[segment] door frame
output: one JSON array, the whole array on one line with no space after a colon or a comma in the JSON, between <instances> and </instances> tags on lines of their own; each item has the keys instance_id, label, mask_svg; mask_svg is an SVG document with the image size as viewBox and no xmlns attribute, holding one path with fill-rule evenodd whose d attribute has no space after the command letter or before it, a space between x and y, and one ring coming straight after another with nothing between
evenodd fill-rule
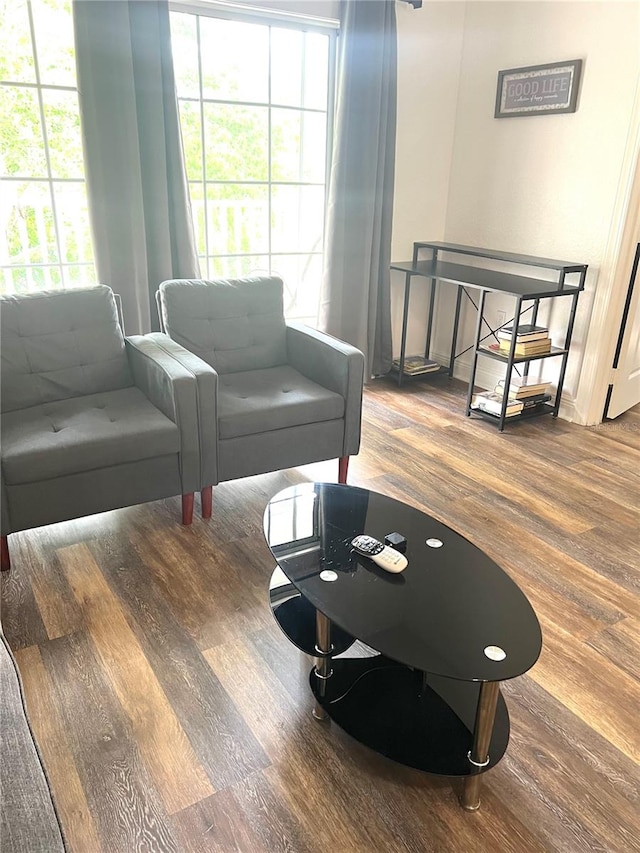
<instances>
[{"instance_id":1,"label":"door frame","mask_svg":"<svg viewBox=\"0 0 640 853\"><path fill-rule=\"evenodd\" d=\"M640 239L640 74L637 86L611 226L595 292L584 356L575 403L576 421L584 425L598 425L602 420L609 385L613 382L613 363L628 287L628 280L637 244Z\"/></svg>"}]
</instances>

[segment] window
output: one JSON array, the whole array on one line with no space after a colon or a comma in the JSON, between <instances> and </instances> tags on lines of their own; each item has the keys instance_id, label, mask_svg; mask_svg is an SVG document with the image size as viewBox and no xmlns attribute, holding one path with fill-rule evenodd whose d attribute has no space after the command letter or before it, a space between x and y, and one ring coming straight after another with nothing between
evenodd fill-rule
<instances>
[{"instance_id":1,"label":"window","mask_svg":"<svg viewBox=\"0 0 640 853\"><path fill-rule=\"evenodd\" d=\"M0 292L11 293L78 286L95 281L84 178L73 42L71 0L2 0L0 15Z\"/></svg>"},{"instance_id":2,"label":"window","mask_svg":"<svg viewBox=\"0 0 640 853\"><path fill-rule=\"evenodd\" d=\"M316 324L322 269L328 141L331 131L331 104L334 33L273 23L231 19L174 11L171 16L173 53L188 180L202 274L212 278L275 273L285 282L285 315Z\"/></svg>"}]
</instances>

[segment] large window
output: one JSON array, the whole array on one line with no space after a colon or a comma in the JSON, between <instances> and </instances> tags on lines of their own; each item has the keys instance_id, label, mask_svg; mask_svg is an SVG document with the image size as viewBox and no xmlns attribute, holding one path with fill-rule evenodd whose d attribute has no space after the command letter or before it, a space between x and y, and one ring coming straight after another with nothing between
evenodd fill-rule
<instances>
[{"instance_id":1,"label":"large window","mask_svg":"<svg viewBox=\"0 0 640 853\"><path fill-rule=\"evenodd\" d=\"M173 53L186 162L198 251L203 275L210 277L233 277L270 272L281 276L285 283L285 311L288 316L316 323L320 288L324 232L325 194L334 47L333 33L266 23L242 21L174 11L171 17Z\"/></svg>"},{"instance_id":2,"label":"large window","mask_svg":"<svg viewBox=\"0 0 640 853\"><path fill-rule=\"evenodd\" d=\"M73 44L73 26L70 0L0 0L0 292L6 293L69 287L95 282L85 189Z\"/></svg>"}]
</instances>

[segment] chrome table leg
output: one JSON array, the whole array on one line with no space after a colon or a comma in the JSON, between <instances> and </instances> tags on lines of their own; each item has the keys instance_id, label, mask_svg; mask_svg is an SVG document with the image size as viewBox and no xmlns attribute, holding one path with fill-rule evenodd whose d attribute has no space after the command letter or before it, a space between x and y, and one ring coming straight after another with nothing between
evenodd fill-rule
<instances>
[{"instance_id":1,"label":"chrome table leg","mask_svg":"<svg viewBox=\"0 0 640 853\"><path fill-rule=\"evenodd\" d=\"M327 679L332 675L331 662L331 652L333 648L331 641L331 622L324 614L316 609L316 650L319 654L315 659L314 671L317 682L317 693L321 697L326 696ZM328 715L318 700L316 698L312 712L315 719L322 721L327 719Z\"/></svg>"},{"instance_id":2,"label":"chrome table leg","mask_svg":"<svg viewBox=\"0 0 640 853\"><path fill-rule=\"evenodd\" d=\"M489 747L493 730L499 692L499 682L482 682L479 695L475 721L473 746L468 755L469 761L478 770L489 763ZM480 793L482 774L478 772L465 778L462 800L462 805L465 810L474 811L480 807Z\"/></svg>"}]
</instances>

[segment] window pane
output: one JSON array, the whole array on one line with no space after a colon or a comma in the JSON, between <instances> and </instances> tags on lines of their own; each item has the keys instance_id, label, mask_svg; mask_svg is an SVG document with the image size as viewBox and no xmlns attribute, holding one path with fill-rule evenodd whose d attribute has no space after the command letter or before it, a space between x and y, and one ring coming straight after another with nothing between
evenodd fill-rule
<instances>
[{"instance_id":1,"label":"window pane","mask_svg":"<svg viewBox=\"0 0 640 853\"><path fill-rule=\"evenodd\" d=\"M327 95L329 48L329 37L322 34L272 28L271 66L272 84L271 97L273 104L300 106L312 109L327 110Z\"/></svg>"},{"instance_id":2,"label":"window pane","mask_svg":"<svg viewBox=\"0 0 640 853\"><path fill-rule=\"evenodd\" d=\"M59 85L76 87L73 22L71 8L71 0L32 0L36 46L41 84L46 85Z\"/></svg>"},{"instance_id":3,"label":"window pane","mask_svg":"<svg viewBox=\"0 0 640 853\"><path fill-rule=\"evenodd\" d=\"M170 17L172 51L177 93L179 97L199 97L199 84L197 38L197 19L195 15L171 12Z\"/></svg>"},{"instance_id":4,"label":"window pane","mask_svg":"<svg viewBox=\"0 0 640 853\"><path fill-rule=\"evenodd\" d=\"M305 33L304 90L303 104L305 108L327 110L329 51L329 37L318 33Z\"/></svg>"},{"instance_id":5,"label":"window pane","mask_svg":"<svg viewBox=\"0 0 640 853\"><path fill-rule=\"evenodd\" d=\"M225 185L207 185L207 198L209 253L218 255L260 253L268 251L268 190L266 186Z\"/></svg>"},{"instance_id":6,"label":"window pane","mask_svg":"<svg viewBox=\"0 0 640 853\"><path fill-rule=\"evenodd\" d=\"M96 284L95 268L91 265L73 265L69 266L63 266L64 286L68 288L90 286Z\"/></svg>"},{"instance_id":7,"label":"window pane","mask_svg":"<svg viewBox=\"0 0 640 853\"><path fill-rule=\"evenodd\" d=\"M205 132L206 168L207 180L268 180L268 108L204 104Z\"/></svg>"},{"instance_id":8,"label":"window pane","mask_svg":"<svg viewBox=\"0 0 640 853\"><path fill-rule=\"evenodd\" d=\"M314 326L317 321L317 317L319 305L322 270L322 254L293 255L273 256L271 265L273 274L278 275L282 278L284 283L285 315L291 318L305 320Z\"/></svg>"},{"instance_id":9,"label":"window pane","mask_svg":"<svg viewBox=\"0 0 640 853\"><path fill-rule=\"evenodd\" d=\"M4 0L0 5L0 80L9 81L35 83L35 68L31 44L31 40L27 6L26 0Z\"/></svg>"},{"instance_id":10,"label":"window pane","mask_svg":"<svg viewBox=\"0 0 640 853\"><path fill-rule=\"evenodd\" d=\"M209 275L213 278L239 278L263 274L268 270L268 260L267 256L250 255L238 257L211 257L209 260Z\"/></svg>"},{"instance_id":11,"label":"window pane","mask_svg":"<svg viewBox=\"0 0 640 853\"><path fill-rule=\"evenodd\" d=\"M295 30L271 28L271 103L294 106L301 106L303 89L302 78L302 51L304 34Z\"/></svg>"},{"instance_id":12,"label":"window pane","mask_svg":"<svg viewBox=\"0 0 640 853\"><path fill-rule=\"evenodd\" d=\"M272 246L274 252L321 252L323 243L324 207L324 187L301 187L275 186L272 192Z\"/></svg>"},{"instance_id":13,"label":"window pane","mask_svg":"<svg viewBox=\"0 0 640 853\"><path fill-rule=\"evenodd\" d=\"M326 114L286 109L272 109L271 141L272 147L272 180L277 181L298 181L324 183L325 177L326 141Z\"/></svg>"},{"instance_id":14,"label":"window pane","mask_svg":"<svg viewBox=\"0 0 640 853\"><path fill-rule=\"evenodd\" d=\"M0 137L0 168L3 175L26 177L46 177L47 173L44 146L37 95L35 90L2 85L0 89L0 123L2 130Z\"/></svg>"},{"instance_id":15,"label":"window pane","mask_svg":"<svg viewBox=\"0 0 640 853\"><path fill-rule=\"evenodd\" d=\"M179 101L180 119L186 169L188 178L192 180L202 180L202 145L200 108L199 103L187 101Z\"/></svg>"},{"instance_id":16,"label":"window pane","mask_svg":"<svg viewBox=\"0 0 640 853\"><path fill-rule=\"evenodd\" d=\"M204 192L202 183L189 183L189 189L193 222L196 242L198 255L202 257L206 255L206 247L205 236L206 222L204 200ZM200 272L204 272L204 268Z\"/></svg>"},{"instance_id":17,"label":"window pane","mask_svg":"<svg viewBox=\"0 0 640 853\"><path fill-rule=\"evenodd\" d=\"M77 93L43 89L42 94L52 177L57 178L76 178L80 179L84 178L82 143L80 129L80 119Z\"/></svg>"},{"instance_id":18,"label":"window pane","mask_svg":"<svg viewBox=\"0 0 640 853\"><path fill-rule=\"evenodd\" d=\"M2 250L2 262L6 257L9 263L22 264L53 263L58 262L53 217L49 187L47 183L3 182L3 201L7 211L6 228Z\"/></svg>"},{"instance_id":19,"label":"window pane","mask_svg":"<svg viewBox=\"0 0 640 853\"><path fill-rule=\"evenodd\" d=\"M53 266L46 266L27 269L27 278L31 279L28 287L29 291L57 290L62 288L63 284L59 265Z\"/></svg>"},{"instance_id":20,"label":"window pane","mask_svg":"<svg viewBox=\"0 0 640 853\"><path fill-rule=\"evenodd\" d=\"M93 262L93 257L85 183L53 183L61 255L63 263L72 263Z\"/></svg>"},{"instance_id":21,"label":"window pane","mask_svg":"<svg viewBox=\"0 0 640 853\"><path fill-rule=\"evenodd\" d=\"M47 267L15 267L4 270L4 280L1 285L1 293L23 293L46 290L55 290L60 288L62 283L59 266Z\"/></svg>"},{"instance_id":22,"label":"window pane","mask_svg":"<svg viewBox=\"0 0 640 853\"><path fill-rule=\"evenodd\" d=\"M11 269L6 269L4 272L3 293L22 293L27 292L28 287L27 276L27 269L16 267Z\"/></svg>"},{"instance_id":23,"label":"window pane","mask_svg":"<svg viewBox=\"0 0 640 853\"><path fill-rule=\"evenodd\" d=\"M203 87L204 98L263 103L268 100L269 44L268 27L264 26L211 18L200 17Z\"/></svg>"}]
</instances>

